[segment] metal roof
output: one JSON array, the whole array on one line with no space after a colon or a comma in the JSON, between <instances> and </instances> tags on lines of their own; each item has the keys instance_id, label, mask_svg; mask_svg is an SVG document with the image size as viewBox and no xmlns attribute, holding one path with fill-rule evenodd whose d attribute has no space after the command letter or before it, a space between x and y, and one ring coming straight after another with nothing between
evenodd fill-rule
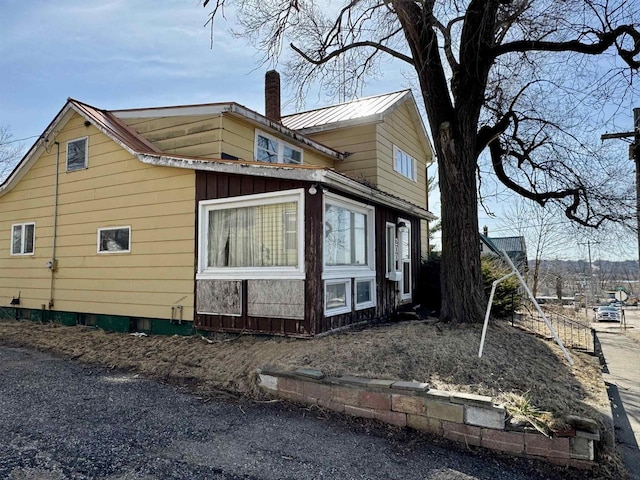
<instances>
[{"instance_id":1,"label":"metal roof","mask_svg":"<svg viewBox=\"0 0 640 480\"><path fill-rule=\"evenodd\" d=\"M357 99L348 102L284 116L281 121L283 125L293 130L300 130L328 125L341 122L357 120L382 114L398 102L402 100L407 96L412 96L410 89L402 91Z\"/></svg>"},{"instance_id":2,"label":"metal roof","mask_svg":"<svg viewBox=\"0 0 640 480\"><path fill-rule=\"evenodd\" d=\"M501 251L503 250L506 252L526 252L524 241L523 237L517 236L515 237L489 237L490 241Z\"/></svg>"}]
</instances>

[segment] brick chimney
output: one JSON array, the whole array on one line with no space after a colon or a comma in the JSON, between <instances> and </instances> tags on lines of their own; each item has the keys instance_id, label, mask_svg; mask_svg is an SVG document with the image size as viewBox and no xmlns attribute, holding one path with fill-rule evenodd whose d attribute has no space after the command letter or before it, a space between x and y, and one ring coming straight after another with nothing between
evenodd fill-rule
<instances>
[{"instance_id":1,"label":"brick chimney","mask_svg":"<svg viewBox=\"0 0 640 480\"><path fill-rule=\"evenodd\" d=\"M275 70L266 71L265 78L265 116L271 120L280 123L281 121L281 108L280 85L280 74Z\"/></svg>"}]
</instances>

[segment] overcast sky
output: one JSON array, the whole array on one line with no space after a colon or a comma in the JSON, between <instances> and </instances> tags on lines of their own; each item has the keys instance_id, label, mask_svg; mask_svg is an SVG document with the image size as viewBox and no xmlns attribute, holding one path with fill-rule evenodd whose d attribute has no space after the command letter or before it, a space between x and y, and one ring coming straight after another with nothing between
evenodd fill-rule
<instances>
[{"instance_id":1,"label":"overcast sky","mask_svg":"<svg viewBox=\"0 0 640 480\"><path fill-rule=\"evenodd\" d=\"M204 26L208 17L198 0L30 0L0 0L0 126L9 127L14 140L25 139L22 143L26 149L31 145L70 97L104 109L114 109L200 103L234 101L262 113L264 109L264 73L270 66L259 66L259 58L245 42L230 35L232 13L227 14L229 21L216 19L213 48L210 48L210 29ZM368 84L362 94L369 95L395 91L409 87L410 83L397 64L382 64L382 77ZM490 219L484 211L479 211L480 227L487 225L494 236L514 235L504 218ZM309 95L305 108L311 108L332 103L324 92ZM630 246L628 253L604 254L600 256L638 258L632 237L623 241ZM283 84L283 113L293 112L290 93ZM430 208L436 215L440 212L437 192L430 200ZM504 206L493 201L489 206L500 215ZM577 246L570 256L580 258L584 252Z\"/></svg>"}]
</instances>

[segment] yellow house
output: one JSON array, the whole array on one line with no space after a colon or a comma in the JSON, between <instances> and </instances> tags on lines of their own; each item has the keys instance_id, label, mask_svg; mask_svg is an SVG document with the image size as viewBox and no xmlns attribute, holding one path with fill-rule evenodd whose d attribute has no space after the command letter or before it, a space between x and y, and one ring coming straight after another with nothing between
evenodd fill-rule
<instances>
[{"instance_id":1,"label":"yellow house","mask_svg":"<svg viewBox=\"0 0 640 480\"><path fill-rule=\"evenodd\" d=\"M267 73L266 117L234 102L184 106L107 111L70 99L0 187L0 282L0 309L16 317L97 326L110 330L164 333L189 333L195 330L240 331L307 336L390 315L414 301L423 224L434 217L427 211L426 166L433 160L430 145L410 91L397 92L280 118L278 77L275 72Z\"/></svg>"}]
</instances>

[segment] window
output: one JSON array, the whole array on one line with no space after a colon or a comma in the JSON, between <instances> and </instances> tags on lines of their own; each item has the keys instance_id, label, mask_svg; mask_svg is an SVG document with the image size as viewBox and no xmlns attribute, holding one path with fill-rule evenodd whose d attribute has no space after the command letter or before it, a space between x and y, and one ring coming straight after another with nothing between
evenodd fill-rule
<instances>
[{"instance_id":1,"label":"window","mask_svg":"<svg viewBox=\"0 0 640 480\"><path fill-rule=\"evenodd\" d=\"M303 189L284 192L251 195L229 199L212 200L200 202L199 278L261 278L266 276L273 278L297 278L304 278L304 266Z\"/></svg>"},{"instance_id":2,"label":"window","mask_svg":"<svg viewBox=\"0 0 640 480\"><path fill-rule=\"evenodd\" d=\"M368 207L339 197L326 194L324 212L324 262L328 270L332 268L361 267L373 269L373 223L374 211L372 207Z\"/></svg>"},{"instance_id":3,"label":"window","mask_svg":"<svg viewBox=\"0 0 640 480\"><path fill-rule=\"evenodd\" d=\"M127 227L111 227L98 229L98 253L125 253L130 252L130 227L126 226Z\"/></svg>"},{"instance_id":4,"label":"window","mask_svg":"<svg viewBox=\"0 0 640 480\"><path fill-rule=\"evenodd\" d=\"M325 282L324 297L325 295L325 316L329 316L344 313L349 313L351 310L351 279L336 279L334 280L329 280Z\"/></svg>"},{"instance_id":5,"label":"window","mask_svg":"<svg viewBox=\"0 0 640 480\"><path fill-rule=\"evenodd\" d=\"M415 159L399 148L393 145L394 165L394 170L404 176L414 181L417 181L417 163Z\"/></svg>"},{"instance_id":6,"label":"window","mask_svg":"<svg viewBox=\"0 0 640 480\"><path fill-rule=\"evenodd\" d=\"M357 310L367 308L374 307L376 303L375 296L375 279L372 278L368 279L355 279L355 309Z\"/></svg>"},{"instance_id":7,"label":"window","mask_svg":"<svg viewBox=\"0 0 640 480\"><path fill-rule=\"evenodd\" d=\"M84 169L87 167L87 155L88 151L87 147L88 143L88 137L72 140L67 142L67 172Z\"/></svg>"},{"instance_id":8,"label":"window","mask_svg":"<svg viewBox=\"0 0 640 480\"><path fill-rule=\"evenodd\" d=\"M32 255L34 252L35 223L25 223L23 224L18 224L12 225L11 255Z\"/></svg>"},{"instance_id":9,"label":"window","mask_svg":"<svg viewBox=\"0 0 640 480\"><path fill-rule=\"evenodd\" d=\"M302 164L302 150L296 148L276 138L256 130L255 143L255 157L257 161L269 163Z\"/></svg>"},{"instance_id":10,"label":"window","mask_svg":"<svg viewBox=\"0 0 640 480\"><path fill-rule=\"evenodd\" d=\"M412 254L411 249L411 221L404 219L399 219L399 254L400 269L402 273L401 298L403 300L412 300L412 284L411 261Z\"/></svg>"}]
</instances>

